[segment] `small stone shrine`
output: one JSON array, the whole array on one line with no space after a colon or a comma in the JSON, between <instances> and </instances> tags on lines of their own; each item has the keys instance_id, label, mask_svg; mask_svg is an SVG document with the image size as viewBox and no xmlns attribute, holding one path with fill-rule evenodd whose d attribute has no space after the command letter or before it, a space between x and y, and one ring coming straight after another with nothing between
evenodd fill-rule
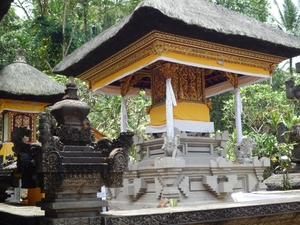
<instances>
[{"instance_id":1,"label":"small stone shrine","mask_svg":"<svg viewBox=\"0 0 300 225\"><path fill-rule=\"evenodd\" d=\"M108 205L107 201L97 198L97 194L103 185L107 187L121 187L123 180L123 173L128 165L128 158L127 150L133 143L132 139L133 133L129 132L121 133L118 138L112 140L107 138L101 139L95 144L90 127L85 127L83 123L88 114L90 109L87 104L78 100L76 85L70 77L62 102L60 101L53 105L51 114L42 114L39 118L39 125L38 129L40 133L39 140L40 144L29 144L24 142L23 138L31 135L31 131L25 127L15 127L12 134L14 145L13 151L18 155L18 170L22 175L22 182L27 186L39 186L46 197L36 204L45 212L45 217L42 219L41 224L70 224L74 225L89 224L100 224L100 219L99 214L102 210L102 207Z\"/></svg>"}]
</instances>

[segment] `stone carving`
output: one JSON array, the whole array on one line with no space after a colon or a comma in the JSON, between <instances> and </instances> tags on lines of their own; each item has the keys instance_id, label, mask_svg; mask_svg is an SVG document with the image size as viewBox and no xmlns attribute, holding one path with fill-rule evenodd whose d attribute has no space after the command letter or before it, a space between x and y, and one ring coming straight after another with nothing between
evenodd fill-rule
<instances>
[{"instance_id":1,"label":"stone carving","mask_svg":"<svg viewBox=\"0 0 300 225\"><path fill-rule=\"evenodd\" d=\"M27 188L39 186L45 194L45 199L39 205L45 212L46 218L43 224L96 224L95 222L100 209L108 204L106 201L95 201L97 191L104 185L107 187L121 187L123 184L123 172L127 170L129 158L128 154L128 150L133 143L133 132L124 132L114 139L105 138L95 143L93 133L90 127L85 127L83 122L89 112L89 108L87 104L79 101L76 93L77 89L71 78L67 85L66 94L62 101L55 104L52 108L51 114L42 114L39 118L39 144L31 144L23 142L24 136L31 136L31 131L25 127L15 127L11 137L14 144L13 150L18 156L18 169L22 176L22 185ZM84 209L79 202L74 202L74 199L84 199ZM85 218L78 217L77 214Z\"/></svg>"},{"instance_id":2,"label":"stone carving","mask_svg":"<svg viewBox=\"0 0 300 225\"><path fill-rule=\"evenodd\" d=\"M126 191L131 199L135 201L137 200L146 192L147 188L147 183L145 179L143 178L137 178L132 181L129 181L129 179L124 179L124 191Z\"/></svg>"},{"instance_id":3,"label":"stone carving","mask_svg":"<svg viewBox=\"0 0 300 225\"><path fill-rule=\"evenodd\" d=\"M189 189L189 178L188 176L184 176L182 180L179 182L178 187L182 193L185 197L188 197L190 192Z\"/></svg>"},{"instance_id":4,"label":"stone carving","mask_svg":"<svg viewBox=\"0 0 300 225\"><path fill-rule=\"evenodd\" d=\"M256 146L256 142L255 141L251 139L246 137L247 138L243 138L240 146L235 147L235 152L237 160L237 162L242 163L251 163L252 161L252 151L255 146Z\"/></svg>"},{"instance_id":5,"label":"stone carving","mask_svg":"<svg viewBox=\"0 0 300 225\"><path fill-rule=\"evenodd\" d=\"M174 138L168 137L166 133L164 133L163 135L164 141L164 145L163 143L162 149L165 153L165 156L170 156L174 159L179 157L181 153L178 147L180 143L180 136L178 133Z\"/></svg>"},{"instance_id":6,"label":"stone carving","mask_svg":"<svg viewBox=\"0 0 300 225\"><path fill-rule=\"evenodd\" d=\"M203 176L203 181L202 179L203 184L207 189L209 191L215 196L220 199L226 197L227 195L228 194L233 192L233 189L237 182L237 175L229 175L225 174L227 175L217 175L207 176Z\"/></svg>"},{"instance_id":7,"label":"stone carving","mask_svg":"<svg viewBox=\"0 0 300 225\"><path fill-rule=\"evenodd\" d=\"M300 85L296 85L295 87L295 83L294 80L289 80L285 82L286 88L286 96L288 99L292 99L295 98L299 100L300 98Z\"/></svg>"},{"instance_id":8,"label":"stone carving","mask_svg":"<svg viewBox=\"0 0 300 225\"><path fill-rule=\"evenodd\" d=\"M232 166L232 161L224 159L225 158L219 157L218 158L214 160L210 160L211 171L212 175L204 175L202 181L203 184L207 189L209 191L215 196L218 198L224 198L228 193L232 193L233 189L237 182L237 175L235 174L229 174L231 170Z\"/></svg>"},{"instance_id":9,"label":"stone carving","mask_svg":"<svg viewBox=\"0 0 300 225\"><path fill-rule=\"evenodd\" d=\"M272 204L259 204L240 207L236 207L212 209L200 210L168 212L166 213L149 214L135 215L137 216L128 215L109 217L104 218L104 223L107 225L133 225L137 224L141 225L156 224L197 224L201 225L214 224L224 224L228 225L241 224L257 225L258 224L262 225L271 224L299 224L299 217L294 214L300 212L300 206L298 202L288 202L290 203ZM278 212L284 216L278 216ZM272 218L267 216L272 215Z\"/></svg>"},{"instance_id":10,"label":"stone carving","mask_svg":"<svg viewBox=\"0 0 300 225\"><path fill-rule=\"evenodd\" d=\"M65 218L53 220L49 220L42 218L41 220L41 224L46 225L60 225L64 224L69 225L97 225L101 224L101 218L99 217L94 218L84 217L79 217L74 219L70 218Z\"/></svg>"}]
</instances>

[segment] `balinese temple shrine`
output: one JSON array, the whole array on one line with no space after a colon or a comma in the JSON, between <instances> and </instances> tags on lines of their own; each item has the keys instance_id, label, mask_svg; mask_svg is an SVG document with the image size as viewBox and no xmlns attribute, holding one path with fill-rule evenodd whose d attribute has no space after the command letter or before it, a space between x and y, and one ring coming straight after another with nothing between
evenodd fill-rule
<instances>
[{"instance_id":1,"label":"balinese temple shrine","mask_svg":"<svg viewBox=\"0 0 300 225\"><path fill-rule=\"evenodd\" d=\"M287 59L300 55L300 40L266 24L204 0L143 0L133 13L76 50L56 66L52 72L79 78L89 83L90 88L96 92L121 95L123 97L121 131L126 131L126 110L125 97L131 95L138 95L140 90L144 90L152 99L152 104L147 108L150 118L150 123L145 132L157 137L147 141L140 137L136 137L135 142L139 161L131 164L124 176L124 188L111 190L112 201L125 208L155 207L164 198L176 198L182 204L221 201L230 201L230 193L241 191L246 192L265 190L262 174L265 167L270 165L269 159L253 157L235 164L225 159L224 154L228 133L225 132L213 138L206 134L214 132L214 124L209 115L212 105L206 99L233 89L235 94L235 113L237 136L237 147L251 149L251 141L243 141L241 118L242 111L240 101L239 88L269 79L277 65Z\"/></svg>"},{"instance_id":2,"label":"balinese temple shrine","mask_svg":"<svg viewBox=\"0 0 300 225\"><path fill-rule=\"evenodd\" d=\"M60 100L64 94L64 86L56 82L47 75L26 63L26 51L23 49L17 49L14 62L6 66L0 71L0 110L2 118L2 135L1 139L3 143L3 146L0 151L2 161L7 162L6 155L14 155L12 150L13 146L11 134L15 127L19 127L24 126L32 130L32 134L25 138L27 143L31 143L36 142L37 138L36 139L37 134L36 130L37 126L37 117L44 111L47 106L51 105ZM40 194L34 194L40 190L30 189L28 191L28 200L29 204L34 204L36 200L40 199Z\"/></svg>"}]
</instances>

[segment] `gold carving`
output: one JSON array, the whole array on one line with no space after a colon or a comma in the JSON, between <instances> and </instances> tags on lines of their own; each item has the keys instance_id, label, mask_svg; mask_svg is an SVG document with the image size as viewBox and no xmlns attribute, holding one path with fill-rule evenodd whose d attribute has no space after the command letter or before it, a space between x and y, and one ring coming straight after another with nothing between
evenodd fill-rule
<instances>
[{"instance_id":1,"label":"gold carving","mask_svg":"<svg viewBox=\"0 0 300 225\"><path fill-rule=\"evenodd\" d=\"M166 98L166 79L171 78L172 87L177 101L180 102L189 102L206 103L205 90L205 75L209 75L213 70L209 70L185 65L174 63L169 63L158 64L157 68L153 69L152 82L152 102L153 106L159 105L164 103Z\"/></svg>"},{"instance_id":2,"label":"gold carving","mask_svg":"<svg viewBox=\"0 0 300 225\"><path fill-rule=\"evenodd\" d=\"M178 66L179 68L178 64L172 63L166 63L162 64L159 68L162 74L166 79L171 78L176 78L177 76Z\"/></svg>"},{"instance_id":3,"label":"gold carving","mask_svg":"<svg viewBox=\"0 0 300 225\"><path fill-rule=\"evenodd\" d=\"M276 64L277 64L284 60L285 58L267 54L236 48L199 40L173 35L168 34L156 31L153 31L147 35L127 47L79 76L79 78L90 82L92 85L105 78L152 54L173 53L198 57L209 59L219 60L221 59L227 62L250 66L264 69L264 70L272 72Z\"/></svg>"},{"instance_id":4,"label":"gold carving","mask_svg":"<svg viewBox=\"0 0 300 225\"><path fill-rule=\"evenodd\" d=\"M203 88L202 87L201 82L202 80L199 73L197 75L191 66L186 66L182 65L180 69L180 86L179 84L180 89L179 93L180 99L184 100L193 101L199 101L199 98L201 99L200 101L202 101L202 91L204 90L198 90Z\"/></svg>"},{"instance_id":5,"label":"gold carving","mask_svg":"<svg viewBox=\"0 0 300 225\"><path fill-rule=\"evenodd\" d=\"M156 105L162 103L164 103L166 99L166 80L165 76L161 73L159 68L154 68L152 74L152 85L151 83L152 91L152 105Z\"/></svg>"},{"instance_id":6,"label":"gold carving","mask_svg":"<svg viewBox=\"0 0 300 225\"><path fill-rule=\"evenodd\" d=\"M11 134L10 134L14 129L14 127L18 127L23 126L27 127L33 131L31 137L25 137L25 140L28 141L35 141L36 129L35 123L37 115L33 113L26 113L14 112L10 112L9 115L10 119L9 120L10 128L8 137L9 139L11 138Z\"/></svg>"},{"instance_id":7,"label":"gold carving","mask_svg":"<svg viewBox=\"0 0 300 225\"><path fill-rule=\"evenodd\" d=\"M121 89L121 96L125 96L132 87L139 82L142 78L146 77L150 77L150 74L142 74L137 73L130 75L124 78L120 79Z\"/></svg>"},{"instance_id":8,"label":"gold carving","mask_svg":"<svg viewBox=\"0 0 300 225\"><path fill-rule=\"evenodd\" d=\"M222 73L232 85L235 89L236 88L238 87L238 75L233 73L226 72L222 72Z\"/></svg>"}]
</instances>

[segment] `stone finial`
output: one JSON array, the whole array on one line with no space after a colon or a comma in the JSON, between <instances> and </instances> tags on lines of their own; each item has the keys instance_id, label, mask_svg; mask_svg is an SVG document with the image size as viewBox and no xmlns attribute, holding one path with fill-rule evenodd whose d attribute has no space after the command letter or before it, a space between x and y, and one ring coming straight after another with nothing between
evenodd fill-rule
<instances>
[{"instance_id":1,"label":"stone finial","mask_svg":"<svg viewBox=\"0 0 300 225\"><path fill-rule=\"evenodd\" d=\"M77 90L78 90L75 83L74 77L70 76L66 85L65 94L63 98L64 99L62 100L67 99L79 100L79 98L77 94Z\"/></svg>"},{"instance_id":2,"label":"stone finial","mask_svg":"<svg viewBox=\"0 0 300 225\"><path fill-rule=\"evenodd\" d=\"M27 63L26 60L26 50L24 49L17 49L15 55L15 57L14 62L23 63Z\"/></svg>"}]
</instances>

